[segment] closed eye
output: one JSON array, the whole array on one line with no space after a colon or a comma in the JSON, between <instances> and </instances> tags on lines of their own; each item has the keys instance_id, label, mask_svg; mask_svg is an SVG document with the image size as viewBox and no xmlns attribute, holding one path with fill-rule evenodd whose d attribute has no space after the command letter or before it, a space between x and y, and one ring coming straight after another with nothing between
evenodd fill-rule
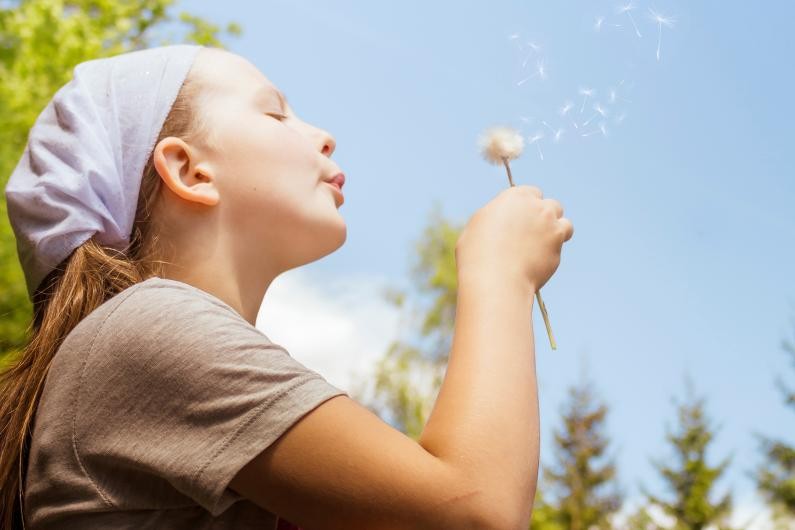
<instances>
[{"instance_id":1,"label":"closed eye","mask_svg":"<svg viewBox=\"0 0 795 530\"><path fill-rule=\"evenodd\" d=\"M279 113L265 113L268 115L275 118L280 121L287 119L287 116L283 114Z\"/></svg>"}]
</instances>

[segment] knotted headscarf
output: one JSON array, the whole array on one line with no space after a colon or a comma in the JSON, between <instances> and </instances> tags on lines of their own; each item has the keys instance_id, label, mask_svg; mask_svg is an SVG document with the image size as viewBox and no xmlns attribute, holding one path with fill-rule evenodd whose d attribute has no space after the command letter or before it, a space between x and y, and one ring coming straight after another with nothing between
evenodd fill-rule
<instances>
[{"instance_id":1,"label":"knotted headscarf","mask_svg":"<svg viewBox=\"0 0 795 530\"><path fill-rule=\"evenodd\" d=\"M136 211L143 170L168 114L201 46L178 44L133 51L106 58L85 61L75 66L72 79L57 91L36 120L30 131L25 149L5 188L9 220L16 236L18 256L24 272L30 300L44 278L78 247L93 235L100 244L121 250L129 245Z\"/></svg>"}]
</instances>

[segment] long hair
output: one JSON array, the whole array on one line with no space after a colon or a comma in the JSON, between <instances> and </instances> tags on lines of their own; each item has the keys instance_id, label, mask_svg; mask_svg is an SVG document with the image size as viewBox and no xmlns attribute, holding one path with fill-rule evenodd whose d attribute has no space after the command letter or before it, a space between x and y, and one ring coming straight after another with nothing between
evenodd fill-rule
<instances>
[{"instance_id":1,"label":"long hair","mask_svg":"<svg viewBox=\"0 0 795 530\"><path fill-rule=\"evenodd\" d=\"M152 208L156 205L162 181L155 168L151 153L143 172L135 219L129 245L123 251L102 246L91 237L74 251L44 279L33 296L33 318L28 328L26 345L7 366L0 368L0 493L0 529L24 529L24 486L34 418L47 374L53 358L64 339L77 324L97 307L128 287L154 276L160 276L163 268L158 236L151 227ZM204 134L206 124L202 119L198 107L200 82L188 74L166 119L155 144L165 137L174 136L189 141Z\"/></svg>"}]
</instances>

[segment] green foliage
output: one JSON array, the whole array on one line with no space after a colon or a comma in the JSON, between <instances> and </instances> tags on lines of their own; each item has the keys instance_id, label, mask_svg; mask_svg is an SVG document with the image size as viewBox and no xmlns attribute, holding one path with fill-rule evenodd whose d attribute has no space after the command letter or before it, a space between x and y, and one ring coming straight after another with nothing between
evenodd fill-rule
<instances>
[{"instance_id":1,"label":"green foliage","mask_svg":"<svg viewBox=\"0 0 795 530\"><path fill-rule=\"evenodd\" d=\"M411 274L411 292L389 287L383 294L386 300L404 312L409 321L403 336L393 341L376 367L375 388L374 396L367 405L369 409L415 440L419 438L439 391L445 372L454 329L457 294L457 273L455 259L455 246L462 227L445 219L437 202L421 237L415 242ZM365 401L362 393L358 398Z\"/></svg>"},{"instance_id":2,"label":"green foliage","mask_svg":"<svg viewBox=\"0 0 795 530\"><path fill-rule=\"evenodd\" d=\"M568 530L559 519L556 508L547 501L543 491L539 490L535 497L531 521L529 528L531 530Z\"/></svg>"},{"instance_id":3,"label":"green foliage","mask_svg":"<svg viewBox=\"0 0 795 530\"><path fill-rule=\"evenodd\" d=\"M765 461L756 470L755 479L759 490L766 498L777 519L782 523L787 520L791 523L795 521L795 447L787 442L756 435ZM795 391L785 386L779 378L777 384L783 395L786 406L795 408ZM782 345L785 352L791 357L795 368L795 344L785 340Z\"/></svg>"},{"instance_id":4,"label":"green foliage","mask_svg":"<svg viewBox=\"0 0 795 530\"><path fill-rule=\"evenodd\" d=\"M719 530L729 529L726 522L731 512L732 507L731 494L727 493L717 503L711 500L711 492L715 483L730 463L732 457L728 457L715 467L708 464L706 455L708 446L714 440L714 433L705 415L704 398L695 398L691 383L688 379L687 384L687 397L685 402L677 404L678 428L676 432L667 432L666 439L671 444L675 458L668 460L669 465L653 460L653 465L663 477L668 488L673 495L673 500L667 501L649 493L646 489L642 488L651 503L660 507L664 513L675 520L674 530L702 530L713 524Z\"/></svg>"},{"instance_id":5,"label":"green foliage","mask_svg":"<svg viewBox=\"0 0 795 530\"><path fill-rule=\"evenodd\" d=\"M4 188L22 154L30 130L36 118L57 90L71 78L73 67L80 62L153 46L177 43L169 37L158 38L157 31L171 26L188 31L181 41L223 47L218 38L219 27L182 11L175 26L171 7L174 0L134 0L122 2L111 0L23 0L6 4L0 10L0 138L0 184ZM8 219L4 193L0 202L0 360L20 349L26 341L33 307L28 299L22 271L17 258L15 238ZM232 35L240 35L241 27L232 22L225 30Z\"/></svg>"},{"instance_id":6,"label":"green foliage","mask_svg":"<svg viewBox=\"0 0 795 530\"><path fill-rule=\"evenodd\" d=\"M561 415L563 427L554 431L555 464L550 468L545 468L543 480L545 494L553 496L549 505L546 500L541 502L538 510L534 511L530 529L564 528L568 530L610 529L612 517L621 508L622 498L616 480L616 468L614 459L608 458L606 452L609 441L604 431L608 409L606 405L597 401L590 383L584 380L569 389L568 400Z\"/></svg>"}]
</instances>

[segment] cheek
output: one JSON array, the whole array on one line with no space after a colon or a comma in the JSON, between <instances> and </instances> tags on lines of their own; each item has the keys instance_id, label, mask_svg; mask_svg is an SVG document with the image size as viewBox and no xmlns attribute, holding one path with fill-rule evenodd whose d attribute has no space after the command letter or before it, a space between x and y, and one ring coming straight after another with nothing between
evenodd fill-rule
<instances>
[{"instance_id":1,"label":"cheek","mask_svg":"<svg viewBox=\"0 0 795 530\"><path fill-rule=\"evenodd\" d=\"M226 203L225 214L230 224L246 232L268 230L280 227L280 231L296 236L302 227L306 227L330 203L334 208L332 192L321 181L321 171L318 154L312 151L310 144L296 132L282 129L282 125L276 123L276 127L261 127L242 128L226 137L228 148L225 152L220 173L225 186L221 191Z\"/></svg>"}]
</instances>

